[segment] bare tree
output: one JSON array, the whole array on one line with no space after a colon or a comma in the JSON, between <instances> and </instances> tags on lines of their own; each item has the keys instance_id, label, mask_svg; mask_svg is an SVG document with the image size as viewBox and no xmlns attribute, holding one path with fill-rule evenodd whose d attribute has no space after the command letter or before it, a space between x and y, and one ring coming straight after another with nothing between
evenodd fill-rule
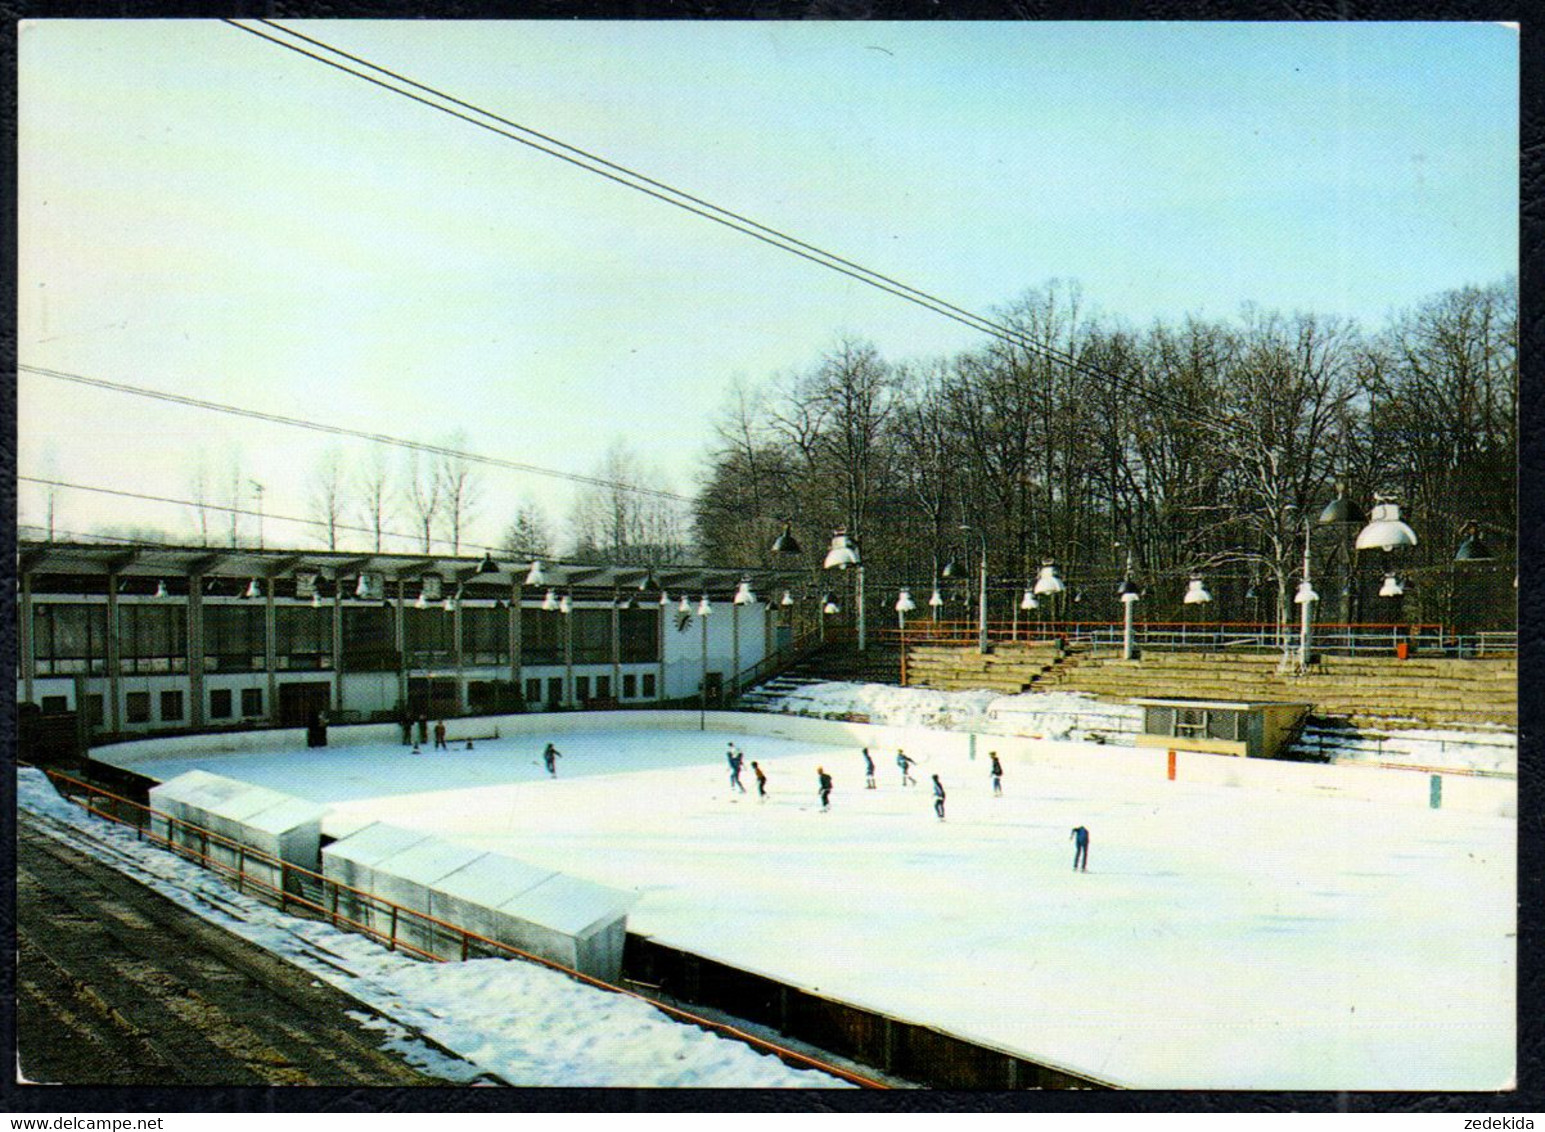
<instances>
[{"instance_id":1,"label":"bare tree","mask_svg":"<svg viewBox=\"0 0 1545 1132\"><path fill-rule=\"evenodd\" d=\"M406 507L408 516L421 540L421 549L426 553L431 552L435 523L440 510L442 481L434 464L416 449L408 449L400 481L402 499Z\"/></svg>"},{"instance_id":2,"label":"bare tree","mask_svg":"<svg viewBox=\"0 0 1545 1132\"><path fill-rule=\"evenodd\" d=\"M311 479L310 503L311 517L326 529L328 550L338 550L338 531L346 513L346 478L341 450L336 446L331 446L323 452L313 472Z\"/></svg>"},{"instance_id":3,"label":"bare tree","mask_svg":"<svg viewBox=\"0 0 1545 1132\"><path fill-rule=\"evenodd\" d=\"M364 463L355 472L355 495L362 522L373 534L373 550L378 553L383 550L383 534L391 502L391 470L386 448L379 445L369 447Z\"/></svg>"},{"instance_id":4,"label":"bare tree","mask_svg":"<svg viewBox=\"0 0 1545 1132\"><path fill-rule=\"evenodd\" d=\"M465 529L470 523L482 494L482 484L477 465L463 457L442 453L436 459L435 472L439 484L440 512L444 531L451 546L452 554L458 554ZM444 448L464 451L468 444L466 431L458 430L440 442Z\"/></svg>"},{"instance_id":5,"label":"bare tree","mask_svg":"<svg viewBox=\"0 0 1545 1132\"><path fill-rule=\"evenodd\" d=\"M229 546L234 547L240 546L240 522L246 490L249 482L242 469L242 454L240 448L233 448L228 452L223 482L225 504L229 521Z\"/></svg>"},{"instance_id":6,"label":"bare tree","mask_svg":"<svg viewBox=\"0 0 1545 1132\"><path fill-rule=\"evenodd\" d=\"M199 545L206 546L210 545L211 489L207 459L204 450L199 449L194 466L189 476L189 492L192 500L199 532Z\"/></svg>"}]
</instances>

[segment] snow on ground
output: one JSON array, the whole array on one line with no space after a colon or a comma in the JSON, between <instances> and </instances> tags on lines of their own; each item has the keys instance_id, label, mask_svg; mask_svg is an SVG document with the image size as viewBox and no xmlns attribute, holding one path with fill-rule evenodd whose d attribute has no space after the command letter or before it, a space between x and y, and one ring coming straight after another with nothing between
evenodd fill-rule
<instances>
[{"instance_id":1,"label":"snow on ground","mask_svg":"<svg viewBox=\"0 0 1545 1132\"><path fill-rule=\"evenodd\" d=\"M1100 702L1084 693L1048 692L1007 695L986 689L950 692L921 687L827 682L802 686L768 702L767 709L787 714L838 717L853 714L868 716L871 722L899 726L922 726L996 734L1028 735L1056 739L1084 739L1093 731L1105 735L1141 729L1142 708Z\"/></svg>"},{"instance_id":2,"label":"snow on ground","mask_svg":"<svg viewBox=\"0 0 1545 1132\"><path fill-rule=\"evenodd\" d=\"M1101 702L1082 692L1030 692L1007 695L988 690L950 692L918 687L830 682L803 686L767 703L768 711L821 718L863 715L876 724L935 727L975 732L1078 740L1094 738L1130 744L1130 734L1142 729L1143 711L1139 706ZM1516 735L1497 729L1471 731L1411 729L1325 739L1323 751L1341 761L1379 761L1517 775ZM1304 740L1307 751L1319 751L1318 738Z\"/></svg>"},{"instance_id":3,"label":"snow on ground","mask_svg":"<svg viewBox=\"0 0 1545 1132\"><path fill-rule=\"evenodd\" d=\"M942 755L917 768L920 785L902 789L895 764L876 751L880 789L863 790L859 751L781 739L693 732L590 732L562 736L558 778L539 768L540 736L510 737L465 751L411 755L391 746L210 756L136 766L161 778L196 765L334 805L323 831L336 834L380 818L639 892L628 929L719 960L1116 1084L1166 1088L1489 1090L1507 1086L1514 1074L1516 820L1493 814L1180 781L1008 762L1004 798L991 797L984 762ZM759 803L748 764L746 796L729 792L723 750L731 737L767 770L771 797ZM1091 872L1072 873L1069 829L1080 824L1092 831ZM836 779L831 813L821 813L814 794L818 765ZM948 787L948 821L934 820L929 775Z\"/></svg>"},{"instance_id":4,"label":"snow on ground","mask_svg":"<svg viewBox=\"0 0 1545 1132\"><path fill-rule=\"evenodd\" d=\"M448 964L418 963L361 936L282 914L235 891L216 876L150 844L138 842L126 829L93 817L60 797L38 769L18 768L18 808L50 819L42 827L74 846L129 873L182 906L312 973L380 1012L385 1019L360 1011L361 1022L382 1033L382 1043L422 1070L459 1083L488 1072L513 1085L737 1087L840 1087L846 1083L819 1073L791 1069L772 1056L668 1018L638 999L590 988L536 964L490 959ZM457 1062L414 1036L421 1033L466 1060Z\"/></svg>"}]
</instances>

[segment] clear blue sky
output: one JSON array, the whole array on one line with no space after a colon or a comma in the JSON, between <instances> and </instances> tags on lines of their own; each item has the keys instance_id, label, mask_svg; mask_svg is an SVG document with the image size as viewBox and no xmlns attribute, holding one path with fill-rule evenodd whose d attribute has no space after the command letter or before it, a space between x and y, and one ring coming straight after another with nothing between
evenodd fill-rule
<instances>
[{"instance_id":1,"label":"clear blue sky","mask_svg":"<svg viewBox=\"0 0 1545 1132\"><path fill-rule=\"evenodd\" d=\"M1492 24L298 22L308 33L983 313L1052 278L1077 279L1092 306L1138 324L1190 314L1231 318L1242 304L1350 315L1369 326L1432 293L1514 272L1518 245L1518 32ZM809 366L841 331L870 338L894 360L952 353L978 342L968 329L343 76L215 21L38 21L20 32L20 356L23 361L376 431L432 439L460 428L476 451L586 474L619 436L662 470L662 485L690 493L728 382ZM246 476L267 483L269 512L305 514L305 480L322 447L313 437L21 376L20 471L184 496L193 449L218 466L238 446ZM475 540L493 540L523 496L562 519L570 490L559 482L489 471ZM187 513L65 495L59 496L61 528L133 520L184 532ZM23 488L21 522L40 521L37 493ZM298 531L270 524L268 542L300 542Z\"/></svg>"}]
</instances>

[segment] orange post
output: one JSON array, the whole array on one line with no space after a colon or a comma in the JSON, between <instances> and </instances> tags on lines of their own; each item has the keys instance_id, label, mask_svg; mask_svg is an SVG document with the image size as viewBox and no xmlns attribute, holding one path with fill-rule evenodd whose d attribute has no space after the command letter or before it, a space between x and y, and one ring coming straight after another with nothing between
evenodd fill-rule
<instances>
[{"instance_id":1,"label":"orange post","mask_svg":"<svg viewBox=\"0 0 1545 1132\"><path fill-rule=\"evenodd\" d=\"M1176 751L1172 749L1168 751L1167 768L1167 772L1168 780L1173 781L1176 779Z\"/></svg>"}]
</instances>

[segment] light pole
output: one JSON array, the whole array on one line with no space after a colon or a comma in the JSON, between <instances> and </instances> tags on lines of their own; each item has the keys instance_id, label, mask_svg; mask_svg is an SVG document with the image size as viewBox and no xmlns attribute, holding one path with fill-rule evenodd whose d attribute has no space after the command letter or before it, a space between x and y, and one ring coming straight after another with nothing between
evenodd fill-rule
<instances>
[{"instance_id":1,"label":"light pole","mask_svg":"<svg viewBox=\"0 0 1545 1132\"><path fill-rule=\"evenodd\" d=\"M855 543L847 536L845 526L834 530L831 545L823 563L823 568L844 570L850 565L856 568L856 624L859 652L866 649L866 628L864 604L864 569L859 551Z\"/></svg>"},{"instance_id":2,"label":"light pole","mask_svg":"<svg viewBox=\"0 0 1545 1132\"><path fill-rule=\"evenodd\" d=\"M711 605L705 592L697 609L701 631L701 671L700 694L700 731L706 731L706 710L708 651L707 631L708 617L711 612Z\"/></svg>"},{"instance_id":3,"label":"light pole","mask_svg":"<svg viewBox=\"0 0 1545 1132\"><path fill-rule=\"evenodd\" d=\"M967 524L960 524L960 530L977 533L980 544L980 568L978 626L978 649L981 654L988 654L987 605L987 578L988 562L985 535L982 531Z\"/></svg>"},{"instance_id":4,"label":"light pole","mask_svg":"<svg viewBox=\"0 0 1545 1132\"><path fill-rule=\"evenodd\" d=\"M1118 589L1118 597L1124 607L1123 660L1131 661L1135 657L1134 636L1134 607L1140 595L1140 590L1131 578L1132 566L1132 556L1129 550L1127 557L1125 575Z\"/></svg>"},{"instance_id":5,"label":"light pole","mask_svg":"<svg viewBox=\"0 0 1545 1132\"><path fill-rule=\"evenodd\" d=\"M1304 556L1303 561L1303 577L1293 601L1301 608L1299 655L1298 663L1301 670L1307 668L1310 662L1310 636L1312 624L1312 606L1319 598L1311 583L1310 576L1310 524L1306 518L1305 525Z\"/></svg>"}]
</instances>

